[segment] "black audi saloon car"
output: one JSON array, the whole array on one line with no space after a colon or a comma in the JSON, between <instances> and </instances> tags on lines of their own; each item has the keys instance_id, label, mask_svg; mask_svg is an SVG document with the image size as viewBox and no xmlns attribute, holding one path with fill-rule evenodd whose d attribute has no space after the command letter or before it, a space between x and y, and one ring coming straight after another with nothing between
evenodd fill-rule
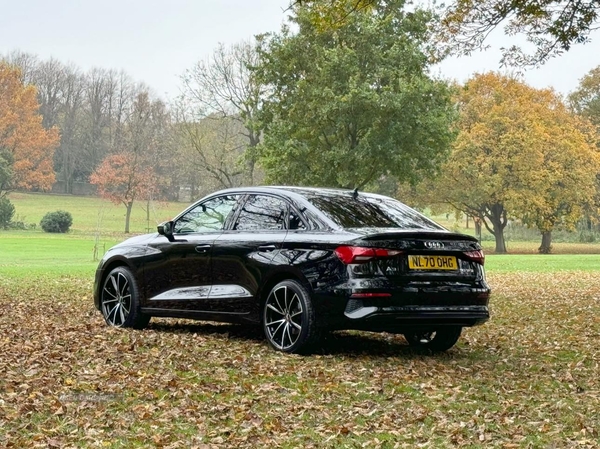
<instances>
[{"instance_id":1,"label":"black audi saloon car","mask_svg":"<svg viewBox=\"0 0 600 449\"><path fill-rule=\"evenodd\" d=\"M451 232L395 199L375 194L343 190L291 187L258 187L222 190L201 199L172 220L159 225L156 233L131 238L111 248L102 259L95 275L94 302L110 326L144 328L152 316L189 318L260 325L269 344L277 350L291 353L307 351L315 346L324 331L350 329L403 334L409 344L441 352L450 348L459 340L462 328L484 323L489 317L488 303L490 292L484 273L484 254L475 237Z\"/></svg>"}]
</instances>

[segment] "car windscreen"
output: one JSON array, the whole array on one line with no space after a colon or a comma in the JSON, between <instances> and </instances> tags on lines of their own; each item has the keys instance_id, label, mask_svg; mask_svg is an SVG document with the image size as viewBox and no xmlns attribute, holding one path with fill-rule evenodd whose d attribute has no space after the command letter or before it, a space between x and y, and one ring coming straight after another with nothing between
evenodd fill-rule
<instances>
[{"instance_id":1,"label":"car windscreen","mask_svg":"<svg viewBox=\"0 0 600 449\"><path fill-rule=\"evenodd\" d=\"M368 196L359 194L357 198L348 195L311 193L305 196L308 200L334 222L344 228L390 228L411 229L444 230L444 228L411 208L396 200Z\"/></svg>"}]
</instances>

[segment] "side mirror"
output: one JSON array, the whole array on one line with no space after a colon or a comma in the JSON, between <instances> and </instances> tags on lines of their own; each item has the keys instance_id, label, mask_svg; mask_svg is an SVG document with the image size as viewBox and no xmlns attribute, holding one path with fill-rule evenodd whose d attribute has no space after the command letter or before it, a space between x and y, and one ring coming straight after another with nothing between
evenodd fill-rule
<instances>
[{"instance_id":1,"label":"side mirror","mask_svg":"<svg viewBox=\"0 0 600 449\"><path fill-rule=\"evenodd\" d=\"M173 221L168 221L162 223L157 226L157 230L159 234L164 236L171 242L175 241L173 234L173 228L174 224Z\"/></svg>"}]
</instances>

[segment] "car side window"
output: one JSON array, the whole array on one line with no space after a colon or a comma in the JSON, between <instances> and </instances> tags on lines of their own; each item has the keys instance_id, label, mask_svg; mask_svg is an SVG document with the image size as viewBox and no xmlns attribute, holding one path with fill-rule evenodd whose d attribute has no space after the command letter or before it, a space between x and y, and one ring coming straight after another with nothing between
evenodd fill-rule
<instances>
[{"instance_id":1,"label":"car side window","mask_svg":"<svg viewBox=\"0 0 600 449\"><path fill-rule=\"evenodd\" d=\"M250 195L245 203L236 221L234 230L243 231L268 230L283 230L286 226L287 205L285 201L271 196L263 195Z\"/></svg>"},{"instance_id":2,"label":"car side window","mask_svg":"<svg viewBox=\"0 0 600 449\"><path fill-rule=\"evenodd\" d=\"M187 212L176 221L174 229L174 234L214 232L223 230L228 217L232 212L238 200L239 195L224 195L209 200L197 205L197 206Z\"/></svg>"}]
</instances>

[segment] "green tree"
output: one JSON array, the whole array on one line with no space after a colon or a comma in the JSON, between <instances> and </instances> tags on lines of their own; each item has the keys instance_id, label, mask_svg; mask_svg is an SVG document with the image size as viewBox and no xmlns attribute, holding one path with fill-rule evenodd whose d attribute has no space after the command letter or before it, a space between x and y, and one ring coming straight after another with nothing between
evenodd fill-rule
<instances>
[{"instance_id":1,"label":"green tree","mask_svg":"<svg viewBox=\"0 0 600 449\"><path fill-rule=\"evenodd\" d=\"M302 5L294 7L290 25L284 26L281 33L259 37L259 62L256 73L260 81L268 87L262 118L266 127L260 148L261 162L271 182L361 188L390 175L413 182L425 174L433 172L446 155L454 136L450 128L454 115L449 85L429 77L428 46L430 13L419 9L407 11L404 1L377 2L373 7L355 10L352 0L342 2L349 13L346 20L337 28L316 26L315 16L322 10Z\"/></svg>"},{"instance_id":2,"label":"green tree","mask_svg":"<svg viewBox=\"0 0 600 449\"><path fill-rule=\"evenodd\" d=\"M0 198L0 229L8 229L9 227L15 212L15 208L13 204L9 200L6 196Z\"/></svg>"},{"instance_id":3,"label":"green tree","mask_svg":"<svg viewBox=\"0 0 600 449\"><path fill-rule=\"evenodd\" d=\"M589 134L577 117L570 113L554 91L535 89L515 79L491 73L474 76L461 90L458 103L460 112L459 132L452 154L444 166L436 188L433 192L437 199L452 205L457 209L480 219L496 240L496 253L506 253L504 230L510 215L538 228L543 236L539 252L548 253L551 248L551 231L559 226L571 227L581 215L582 209L594 196L595 175L598 171L598 156Z\"/></svg>"},{"instance_id":4,"label":"green tree","mask_svg":"<svg viewBox=\"0 0 600 449\"><path fill-rule=\"evenodd\" d=\"M504 30L507 35L524 35L534 52L529 53L516 46L503 49L503 62L516 65L538 65L550 58L569 50L574 44L588 42L591 31L595 30L599 24L600 2L593 0L453 0L445 10L440 27L440 43L449 50L468 55L475 50L482 49L489 34L498 26L505 24Z\"/></svg>"}]
</instances>

